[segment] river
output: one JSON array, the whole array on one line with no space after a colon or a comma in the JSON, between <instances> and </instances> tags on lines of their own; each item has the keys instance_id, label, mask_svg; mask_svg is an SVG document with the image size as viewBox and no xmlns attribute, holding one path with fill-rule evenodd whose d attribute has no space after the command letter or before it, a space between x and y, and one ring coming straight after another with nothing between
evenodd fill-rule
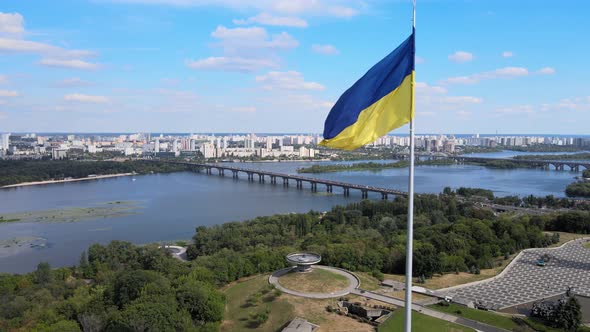
<instances>
[{"instance_id":1,"label":"river","mask_svg":"<svg viewBox=\"0 0 590 332\"><path fill-rule=\"evenodd\" d=\"M257 216L314 210L325 211L337 204L346 204L360 199L360 193L351 190L351 197L345 198L336 186L332 195L324 194L325 187L318 185L318 193L311 193L308 188L298 192L293 183L286 189L279 180L277 185L255 183L249 183L242 175L240 180L233 180L227 173L225 177L184 172L169 174L159 174L15 188L0 190L0 214L79 208L101 207L110 202L131 202L132 212L111 217L89 218L74 222L57 222L59 218L52 221L0 223L0 272L22 273L32 271L39 262L46 261L55 267L77 264L82 251L94 243L107 243L112 240L123 240L141 244L162 241L189 240L197 227L249 219ZM457 188L461 186L491 189L498 195L553 195L562 197L564 188L580 173L565 171L548 171L532 169L500 170L469 165L421 166L416 168L416 192L439 193L446 186ZM357 171L305 175L359 184L407 190L407 169L388 169L380 171ZM234 164L242 167L268 170L285 173L296 173L297 168L311 166L310 162L284 162L280 163L254 163ZM7 246L6 243L15 239L33 239L39 239L32 248L29 244ZM380 199L376 194L368 198Z\"/></svg>"}]
</instances>

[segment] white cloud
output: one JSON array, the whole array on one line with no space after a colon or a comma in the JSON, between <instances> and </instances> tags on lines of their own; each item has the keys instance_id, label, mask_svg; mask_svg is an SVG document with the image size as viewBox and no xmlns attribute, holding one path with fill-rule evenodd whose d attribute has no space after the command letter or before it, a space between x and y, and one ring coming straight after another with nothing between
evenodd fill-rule
<instances>
[{"instance_id":1,"label":"white cloud","mask_svg":"<svg viewBox=\"0 0 590 332\"><path fill-rule=\"evenodd\" d=\"M72 77L74 78L67 78L63 80L57 82L52 86L57 87L67 88L76 87L83 87L92 86L93 84L92 82L86 81L76 77Z\"/></svg>"},{"instance_id":2,"label":"white cloud","mask_svg":"<svg viewBox=\"0 0 590 332\"><path fill-rule=\"evenodd\" d=\"M500 108L495 110L494 113L499 114L530 114L534 113L534 107L531 105L521 105L517 106Z\"/></svg>"},{"instance_id":3,"label":"white cloud","mask_svg":"<svg viewBox=\"0 0 590 332\"><path fill-rule=\"evenodd\" d=\"M458 63L463 63L472 61L474 58L473 54L468 52L462 51L458 51L448 56L448 60Z\"/></svg>"},{"instance_id":4,"label":"white cloud","mask_svg":"<svg viewBox=\"0 0 590 332\"><path fill-rule=\"evenodd\" d=\"M520 67L504 67L506 68L501 68L491 72L489 72L482 74L482 78L490 79L499 78L507 78L525 76L529 75L529 73L528 69Z\"/></svg>"},{"instance_id":5,"label":"white cloud","mask_svg":"<svg viewBox=\"0 0 590 332\"><path fill-rule=\"evenodd\" d=\"M318 99L308 94L288 94L284 95L281 95L280 98L273 97L273 98L263 100L264 103L274 108L281 109L287 109L295 111L315 111L319 110L323 111L327 111L333 107L334 103L332 102Z\"/></svg>"},{"instance_id":6,"label":"white cloud","mask_svg":"<svg viewBox=\"0 0 590 332\"><path fill-rule=\"evenodd\" d=\"M64 100L67 101L72 102L93 103L99 104L101 103L105 103L110 102L108 98L104 96L89 95L81 94L69 94L64 96Z\"/></svg>"},{"instance_id":7,"label":"white cloud","mask_svg":"<svg viewBox=\"0 0 590 332\"><path fill-rule=\"evenodd\" d=\"M286 32L269 36L266 30L260 27L236 28L227 28L224 26L218 26L214 32L210 35L219 40L217 46L222 47L226 53L235 54L242 54L251 50L257 50L266 49L275 50L296 48L300 43Z\"/></svg>"},{"instance_id":8,"label":"white cloud","mask_svg":"<svg viewBox=\"0 0 590 332\"><path fill-rule=\"evenodd\" d=\"M556 73L556 70L554 68L550 67L545 67L540 69L536 72L539 74L546 75L551 75Z\"/></svg>"},{"instance_id":9,"label":"white cloud","mask_svg":"<svg viewBox=\"0 0 590 332\"><path fill-rule=\"evenodd\" d=\"M417 95L423 94L427 95L438 94L445 94L449 91L445 88L440 86L431 86L424 82L415 82L415 87L417 91Z\"/></svg>"},{"instance_id":10,"label":"white cloud","mask_svg":"<svg viewBox=\"0 0 590 332\"><path fill-rule=\"evenodd\" d=\"M452 77L447 79L442 83L453 84L474 84L479 82L479 79L474 76L458 76L456 77Z\"/></svg>"},{"instance_id":11,"label":"white cloud","mask_svg":"<svg viewBox=\"0 0 590 332\"><path fill-rule=\"evenodd\" d=\"M37 53L49 55L57 57L85 57L94 55L94 52L83 50L68 50L58 47L43 43L18 39L0 38L0 52L21 53Z\"/></svg>"},{"instance_id":12,"label":"white cloud","mask_svg":"<svg viewBox=\"0 0 590 332\"><path fill-rule=\"evenodd\" d=\"M0 90L0 97L16 97L20 94L16 91L12 90Z\"/></svg>"},{"instance_id":13,"label":"white cloud","mask_svg":"<svg viewBox=\"0 0 590 332\"><path fill-rule=\"evenodd\" d=\"M276 88L280 89L291 90L325 90L324 86L315 82L306 82L302 74L296 71L289 71L285 72L271 71L264 75L258 76L256 77L256 81L262 84L264 89L268 90L272 90Z\"/></svg>"},{"instance_id":14,"label":"white cloud","mask_svg":"<svg viewBox=\"0 0 590 332\"><path fill-rule=\"evenodd\" d=\"M508 58L513 57L513 52L509 51L506 51L502 52L501 56L504 58Z\"/></svg>"},{"instance_id":15,"label":"white cloud","mask_svg":"<svg viewBox=\"0 0 590 332\"><path fill-rule=\"evenodd\" d=\"M248 58L240 57L209 57L209 58L191 61L187 61L187 66L194 69L201 70L225 71L246 72L252 72L267 68L278 68L278 65L275 61L268 59Z\"/></svg>"},{"instance_id":16,"label":"white cloud","mask_svg":"<svg viewBox=\"0 0 590 332\"><path fill-rule=\"evenodd\" d=\"M530 75L528 69L521 67L505 67L491 71L478 73L467 76L462 76L452 77L442 81L442 83L449 84L474 84L478 83L483 80L496 79L506 79L526 76Z\"/></svg>"},{"instance_id":17,"label":"white cloud","mask_svg":"<svg viewBox=\"0 0 590 332\"><path fill-rule=\"evenodd\" d=\"M259 24L271 26L278 26L293 27L304 28L308 26L308 24L306 20L297 17L289 16L277 16L264 12L254 16L250 17L246 19L236 19L232 22L237 25L241 25L257 23Z\"/></svg>"},{"instance_id":18,"label":"white cloud","mask_svg":"<svg viewBox=\"0 0 590 332\"><path fill-rule=\"evenodd\" d=\"M482 99L477 97L469 96L448 96L440 100L445 103L458 105L465 104L478 104L482 103Z\"/></svg>"},{"instance_id":19,"label":"white cloud","mask_svg":"<svg viewBox=\"0 0 590 332\"><path fill-rule=\"evenodd\" d=\"M19 34L24 32L24 20L22 15L18 13L4 13L0 12L0 33Z\"/></svg>"},{"instance_id":20,"label":"white cloud","mask_svg":"<svg viewBox=\"0 0 590 332\"><path fill-rule=\"evenodd\" d=\"M313 45L312 46L312 50L316 53L327 55L334 55L339 54L339 52L333 45L325 44L327 45L315 44Z\"/></svg>"},{"instance_id":21,"label":"white cloud","mask_svg":"<svg viewBox=\"0 0 590 332\"><path fill-rule=\"evenodd\" d=\"M237 71L235 72L251 72L266 68L279 68L276 51L295 48L299 45L298 41L285 32L269 36L265 28L257 27L252 27L228 28L223 26L219 26L210 34L219 41L213 45L223 49L224 56L220 56L188 61L187 65L193 69L208 70Z\"/></svg>"},{"instance_id":22,"label":"white cloud","mask_svg":"<svg viewBox=\"0 0 590 332\"><path fill-rule=\"evenodd\" d=\"M415 82L416 94L416 98L417 110L423 113L427 113L434 109L439 110L455 110L477 104L481 104L483 101L481 98L472 96L449 96L447 88L440 86L436 86L430 85L424 82Z\"/></svg>"},{"instance_id":23,"label":"white cloud","mask_svg":"<svg viewBox=\"0 0 590 332\"><path fill-rule=\"evenodd\" d=\"M180 6L214 6L223 7L240 10L245 9L253 9L291 15L297 15L301 14L319 16L351 17L359 14L359 9L354 8L364 7L366 2L357 0L258 0L254 1L234 0L110 0L114 2L125 3L154 4Z\"/></svg>"},{"instance_id":24,"label":"white cloud","mask_svg":"<svg viewBox=\"0 0 590 332\"><path fill-rule=\"evenodd\" d=\"M54 67L67 68L85 70L94 70L98 68L98 65L93 63L77 59L72 59L68 60L64 59L59 59L47 58L42 60L38 63L43 66Z\"/></svg>"}]
</instances>

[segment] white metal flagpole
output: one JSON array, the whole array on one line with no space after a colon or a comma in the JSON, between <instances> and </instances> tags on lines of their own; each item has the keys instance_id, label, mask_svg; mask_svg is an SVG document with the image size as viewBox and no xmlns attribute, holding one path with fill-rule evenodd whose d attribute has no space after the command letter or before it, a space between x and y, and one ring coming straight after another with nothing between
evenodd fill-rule
<instances>
[{"instance_id":1,"label":"white metal flagpole","mask_svg":"<svg viewBox=\"0 0 590 332\"><path fill-rule=\"evenodd\" d=\"M405 302L405 332L411 332L412 306L412 289L413 245L413 224L414 202L414 165L415 161L414 146L414 116L412 116L410 122L410 157L409 174L408 197L407 239L406 252L406 279ZM415 27L416 0L413 0L412 32L415 34ZM414 108L414 86L415 72L412 81L412 108ZM415 35L414 36L414 51L415 49ZM414 52L414 64L415 62L415 50Z\"/></svg>"}]
</instances>

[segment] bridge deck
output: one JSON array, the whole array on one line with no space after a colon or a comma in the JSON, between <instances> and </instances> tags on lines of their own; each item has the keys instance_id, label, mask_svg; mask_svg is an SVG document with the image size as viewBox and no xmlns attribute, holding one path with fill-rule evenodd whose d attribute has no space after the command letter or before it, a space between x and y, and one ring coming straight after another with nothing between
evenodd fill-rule
<instances>
[{"instance_id":1,"label":"bridge deck","mask_svg":"<svg viewBox=\"0 0 590 332\"><path fill-rule=\"evenodd\" d=\"M323 179L307 177L296 175L252 169L220 165L181 162L177 162L178 164L182 164L200 167L229 171L243 172L243 173L260 175L280 178L298 181L302 181L316 184L320 184L352 189L357 189L362 191L396 195L407 196L407 192L394 189L370 186L355 184Z\"/></svg>"}]
</instances>

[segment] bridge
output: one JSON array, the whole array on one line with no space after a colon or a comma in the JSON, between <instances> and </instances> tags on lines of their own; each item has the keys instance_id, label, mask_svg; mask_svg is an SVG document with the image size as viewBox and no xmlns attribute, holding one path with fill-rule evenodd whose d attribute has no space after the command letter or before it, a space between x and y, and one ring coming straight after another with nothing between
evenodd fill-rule
<instances>
[{"instance_id":1,"label":"bridge","mask_svg":"<svg viewBox=\"0 0 590 332\"><path fill-rule=\"evenodd\" d=\"M308 183L312 192L318 192L318 185L325 186L325 190L329 193L333 192L333 187L341 187L345 196L350 196L350 190L359 190L363 199L368 198L368 192L381 194L382 199L388 199L388 195L407 196L407 192L398 190L378 187L361 185L323 179L306 177L296 175L244 168L222 165L208 164L185 162L169 162L171 163L192 166L198 172L205 171L206 174L211 175L215 172L220 176L225 176L225 173L231 173L234 179L238 179L240 174L247 175L248 181L252 182L257 181L261 183L268 181L272 184L277 184L277 179L281 179L283 186L288 186L294 181L298 190L303 190L304 183Z\"/></svg>"},{"instance_id":2,"label":"bridge","mask_svg":"<svg viewBox=\"0 0 590 332\"><path fill-rule=\"evenodd\" d=\"M483 163L491 161L495 161L508 162L528 165L531 167L540 168L548 170L552 167L557 171L562 171L566 170L566 166L571 171L579 172L581 168L590 169L590 161L580 161L546 160L533 160L527 159L505 158L467 157L469 156L446 156L426 155L416 156L419 157L425 157L428 159L451 159L458 163L472 162L475 163ZM401 159L407 159L408 155L397 155L394 157Z\"/></svg>"},{"instance_id":3,"label":"bridge","mask_svg":"<svg viewBox=\"0 0 590 332\"><path fill-rule=\"evenodd\" d=\"M536 167L545 169L549 170L551 165L557 171L564 171L566 166L572 171L579 172L581 167L586 169L590 169L590 162L578 161L569 161L547 160L531 160L527 159L505 158L493 158L471 157L450 157L458 162L476 162L499 161L508 161L514 163L529 165L532 167Z\"/></svg>"},{"instance_id":4,"label":"bridge","mask_svg":"<svg viewBox=\"0 0 590 332\"><path fill-rule=\"evenodd\" d=\"M267 178L273 186L277 184L277 179L281 179L284 186L288 187L291 181L295 182L298 190L303 190L303 183L308 182L312 192L318 192L318 184L325 186L326 192L333 193L333 187L339 187L343 189L343 193L346 197L350 196L350 189L359 190L363 199L368 198L368 193L371 192L381 194L382 199L387 200L389 195L398 196L407 196L409 193L400 190L361 185L323 179L306 177L296 175L244 168L215 164L208 164L188 162L165 161L169 163L184 165L194 167L195 171L200 173L204 170L207 175L215 175L214 171L220 176L224 177L226 172L231 172L233 179L239 179L240 172L247 175L248 181L253 182L256 180L261 183L265 183ZM542 209L519 207L495 204L490 202L479 202L480 207L486 207L498 212L520 212L530 214L545 214L555 212L559 210L547 209ZM459 197L460 202L466 199ZM576 201L586 201L584 200L573 200Z\"/></svg>"}]
</instances>

